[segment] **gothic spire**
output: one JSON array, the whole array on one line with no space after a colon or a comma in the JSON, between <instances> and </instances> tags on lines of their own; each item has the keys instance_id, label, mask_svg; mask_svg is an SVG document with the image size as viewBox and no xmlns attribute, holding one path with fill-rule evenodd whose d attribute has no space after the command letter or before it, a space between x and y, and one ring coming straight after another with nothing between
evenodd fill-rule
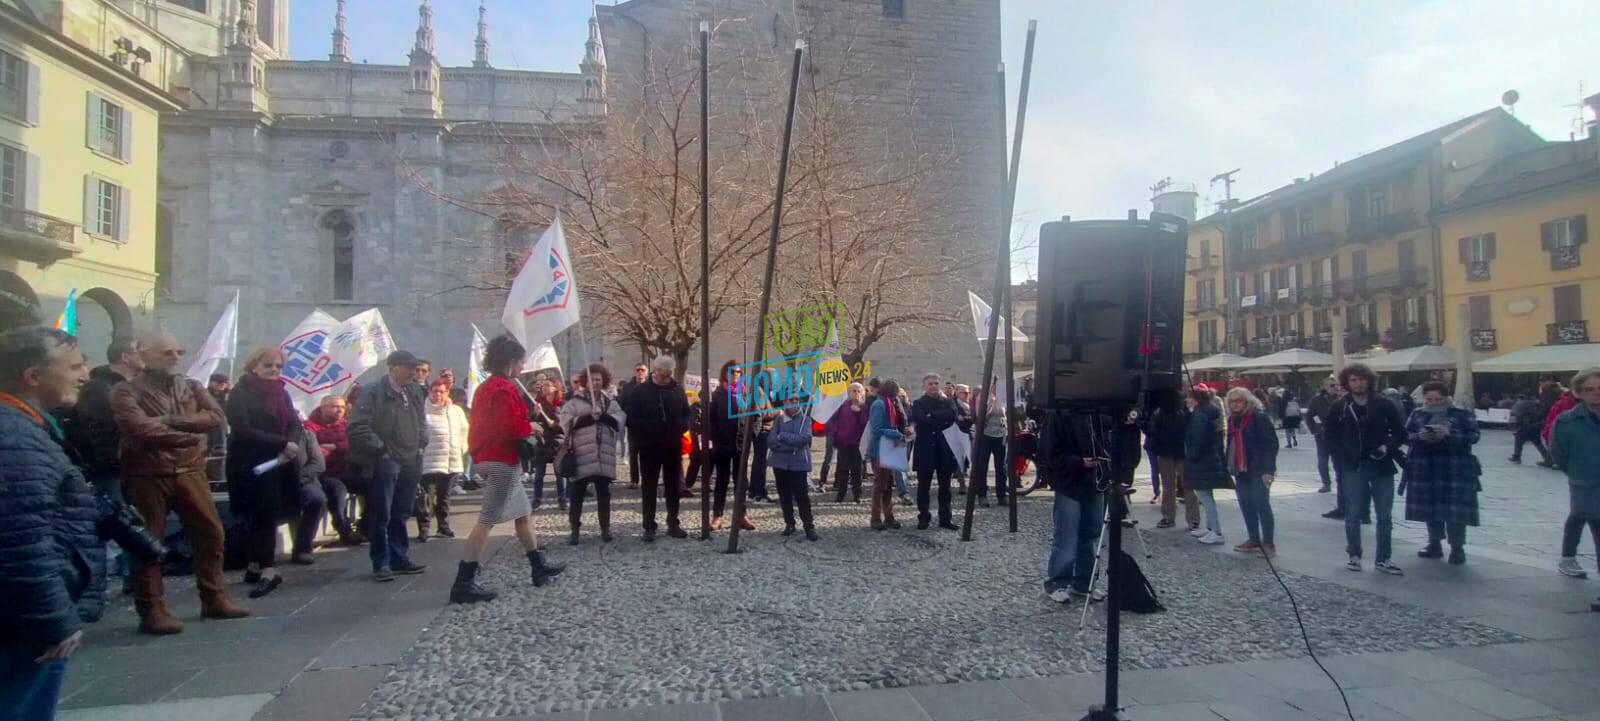
<instances>
[{"instance_id":1,"label":"gothic spire","mask_svg":"<svg viewBox=\"0 0 1600 721\"><path fill-rule=\"evenodd\" d=\"M586 52L583 65L603 70L605 66L605 53L599 25L597 10L592 8L591 18L589 20L589 35L586 45Z\"/></svg>"},{"instance_id":2,"label":"gothic spire","mask_svg":"<svg viewBox=\"0 0 1600 721\"><path fill-rule=\"evenodd\" d=\"M480 0L479 15L477 29L477 35L475 43L475 59L473 65L478 68L486 68L490 67L488 55L489 45L486 15L486 0Z\"/></svg>"},{"instance_id":3,"label":"gothic spire","mask_svg":"<svg viewBox=\"0 0 1600 721\"><path fill-rule=\"evenodd\" d=\"M345 0L337 0L336 7L335 28L332 34L332 47L329 59L335 62L350 62L348 54L348 37L346 31L346 25Z\"/></svg>"},{"instance_id":4,"label":"gothic spire","mask_svg":"<svg viewBox=\"0 0 1600 721\"><path fill-rule=\"evenodd\" d=\"M416 39L413 53L424 53L430 56L434 55L434 36L432 24L432 12L427 0L422 0L419 10L419 23L416 33Z\"/></svg>"}]
</instances>

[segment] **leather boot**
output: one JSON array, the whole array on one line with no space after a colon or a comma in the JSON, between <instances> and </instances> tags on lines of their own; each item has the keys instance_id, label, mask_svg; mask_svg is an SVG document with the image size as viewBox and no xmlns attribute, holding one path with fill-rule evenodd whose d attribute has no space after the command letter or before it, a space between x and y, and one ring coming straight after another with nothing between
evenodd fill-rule
<instances>
[{"instance_id":1,"label":"leather boot","mask_svg":"<svg viewBox=\"0 0 1600 721\"><path fill-rule=\"evenodd\" d=\"M547 564L541 551L529 551L527 556L530 563L532 584L537 587L542 587L551 578L560 574L565 569L564 565Z\"/></svg>"},{"instance_id":2,"label":"leather boot","mask_svg":"<svg viewBox=\"0 0 1600 721\"><path fill-rule=\"evenodd\" d=\"M245 618L251 616L251 611L234 603L227 595L219 595L211 598L202 599L201 614L202 618L225 620Z\"/></svg>"},{"instance_id":3,"label":"leather boot","mask_svg":"<svg viewBox=\"0 0 1600 721\"><path fill-rule=\"evenodd\" d=\"M139 626L139 632L150 635L171 635L181 633L184 629L184 624L170 614L163 600L156 600L149 605L149 609L142 616Z\"/></svg>"},{"instance_id":4,"label":"leather boot","mask_svg":"<svg viewBox=\"0 0 1600 721\"><path fill-rule=\"evenodd\" d=\"M483 588L476 583L476 577L480 567L480 563L463 561L458 564L458 572L450 591L450 603L454 604L483 602L493 600L497 597L496 593Z\"/></svg>"}]
</instances>

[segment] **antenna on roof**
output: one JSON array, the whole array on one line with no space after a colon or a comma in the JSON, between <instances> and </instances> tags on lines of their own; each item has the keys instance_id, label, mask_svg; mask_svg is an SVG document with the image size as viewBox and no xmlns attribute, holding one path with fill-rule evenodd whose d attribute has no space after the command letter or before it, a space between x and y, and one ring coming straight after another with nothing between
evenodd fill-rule
<instances>
[{"instance_id":1,"label":"antenna on roof","mask_svg":"<svg viewBox=\"0 0 1600 721\"><path fill-rule=\"evenodd\" d=\"M1502 94L1500 99L1501 105L1506 107L1511 114L1515 116L1515 104L1520 100L1520 93L1514 89L1508 89Z\"/></svg>"}]
</instances>

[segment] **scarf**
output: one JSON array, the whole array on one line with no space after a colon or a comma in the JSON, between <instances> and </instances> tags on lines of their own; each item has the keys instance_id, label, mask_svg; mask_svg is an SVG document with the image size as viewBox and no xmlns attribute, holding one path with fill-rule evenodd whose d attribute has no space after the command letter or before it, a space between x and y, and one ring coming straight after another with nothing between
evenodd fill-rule
<instances>
[{"instance_id":1,"label":"scarf","mask_svg":"<svg viewBox=\"0 0 1600 721\"><path fill-rule=\"evenodd\" d=\"M1237 473L1244 473L1248 469L1243 432L1250 419L1249 413L1236 417L1235 422L1230 423L1228 431L1230 447L1234 450L1230 453L1229 464L1230 471Z\"/></svg>"},{"instance_id":2,"label":"scarf","mask_svg":"<svg viewBox=\"0 0 1600 721\"><path fill-rule=\"evenodd\" d=\"M268 380L252 374L246 374L243 379L244 385L248 386L262 397L264 411L273 426L267 430L280 434L288 432L294 412L291 406L281 378Z\"/></svg>"},{"instance_id":3,"label":"scarf","mask_svg":"<svg viewBox=\"0 0 1600 721\"><path fill-rule=\"evenodd\" d=\"M899 418L898 403L887 398L883 398L884 403L889 426L897 430L901 429Z\"/></svg>"}]
</instances>

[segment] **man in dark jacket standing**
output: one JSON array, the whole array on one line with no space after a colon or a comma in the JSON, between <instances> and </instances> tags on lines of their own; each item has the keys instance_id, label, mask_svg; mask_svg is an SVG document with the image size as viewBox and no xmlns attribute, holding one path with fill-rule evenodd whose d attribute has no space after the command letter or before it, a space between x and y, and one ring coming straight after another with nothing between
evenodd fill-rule
<instances>
[{"instance_id":1,"label":"man in dark jacket standing","mask_svg":"<svg viewBox=\"0 0 1600 721\"><path fill-rule=\"evenodd\" d=\"M77 432L72 440L78 452L82 454L88 481L115 499L123 499L118 457L121 436L113 416L110 401L111 389L118 384L133 378L143 369L137 342L120 338L112 341L107 350L108 364L94 368L90 373L90 380L78 396L75 413Z\"/></svg>"},{"instance_id":2,"label":"man in dark jacket standing","mask_svg":"<svg viewBox=\"0 0 1600 721\"><path fill-rule=\"evenodd\" d=\"M675 363L671 357L663 356L653 360L649 380L636 386L627 396L623 408L632 443L641 467L644 542L653 542L656 534L655 516L658 483L664 488L667 508L667 535L676 538L686 538L688 534L680 528L679 512L683 486L683 470L681 456L682 435L688 430L689 410L686 395L673 376Z\"/></svg>"},{"instance_id":3,"label":"man in dark jacket standing","mask_svg":"<svg viewBox=\"0 0 1600 721\"><path fill-rule=\"evenodd\" d=\"M1539 412L1541 402L1522 394L1513 406L1511 413L1511 425L1514 431L1514 450L1509 460L1513 463L1520 464L1524 443L1531 443L1541 456L1541 460L1537 465L1547 468L1551 467L1550 454L1542 439L1542 432L1545 416Z\"/></svg>"},{"instance_id":4,"label":"man in dark jacket standing","mask_svg":"<svg viewBox=\"0 0 1600 721\"><path fill-rule=\"evenodd\" d=\"M1099 462L1094 456L1092 430L1087 416L1054 409L1046 413L1040 432L1040 472L1045 475L1054 493L1053 510L1053 539L1044 582L1045 591L1052 600L1065 605L1075 595L1092 601L1101 598L1091 587L1095 548L1101 530L1106 498L1099 490L1096 481Z\"/></svg>"},{"instance_id":5,"label":"man in dark jacket standing","mask_svg":"<svg viewBox=\"0 0 1600 721\"><path fill-rule=\"evenodd\" d=\"M366 497L366 510L369 553L376 582L393 581L395 574L421 574L425 567L408 559L409 541L405 522L412 510L420 478L422 454L427 438L424 419L424 399L421 387L415 380L419 361L413 353L397 349L386 358L387 378L364 388L359 396L347 425L348 456L374 472Z\"/></svg>"},{"instance_id":6,"label":"man in dark jacket standing","mask_svg":"<svg viewBox=\"0 0 1600 721\"><path fill-rule=\"evenodd\" d=\"M87 367L72 335L35 325L0 333L0 530L0 674L0 715L21 721L47 721L54 717L67 661L83 641L80 621L97 619L103 609L104 549L95 529L99 515L93 493L67 451L68 446L49 411L73 405L88 377Z\"/></svg>"},{"instance_id":7,"label":"man in dark jacket standing","mask_svg":"<svg viewBox=\"0 0 1600 721\"><path fill-rule=\"evenodd\" d=\"M1145 449L1154 455L1160 477L1165 482L1166 490L1161 496L1161 517L1156 528L1169 528L1174 527L1179 494L1184 498L1186 522L1190 530L1198 529L1200 522L1200 507L1192 491L1184 485L1185 469L1185 437L1190 416L1181 405L1176 404L1172 407L1159 407L1151 419L1149 433Z\"/></svg>"},{"instance_id":8,"label":"man in dark jacket standing","mask_svg":"<svg viewBox=\"0 0 1600 721\"><path fill-rule=\"evenodd\" d=\"M1318 493L1329 493L1333 488L1332 480L1338 476L1339 470L1335 462L1333 469L1334 475L1330 477L1331 446L1326 437L1326 417L1328 411L1339 397L1338 379L1330 375L1324 381L1310 401L1305 416L1305 421L1313 437L1317 453L1317 465L1322 484ZM1323 515L1326 519L1343 519L1342 499L1336 494L1336 504L1334 509Z\"/></svg>"},{"instance_id":9,"label":"man in dark jacket standing","mask_svg":"<svg viewBox=\"0 0 1600 721\"><path fill-rule=\"evenodd\" d=\"M223 412L200 384L181 375L176 369L184 351L170 334L156 331L142 338L139 345L144 367L137 376L113 388L110 401L121 436L119 460L127 500L142 514L152 535L162 539L169 510L175 510L194 549L193 565L203 618L234 619L249 616L249 611L235 605L224 591L222 574L224 531L211 494L206 469L208 434L223 423ZM175 634L183 631L183 624L169 612L165 603L160 563L156 560L139 564L134 575L135 606L141 617L140 632L153 635Z\"/></svg>"},{"instance_id":10,"label":"man in dark jacket standing","mask_svg":"<svg viewBox=\"0 0 1600 721\"><path fill-rule=\"evenodd\" d=\"M938 511L939 527L949 530L961 530L953 520L951 509L952 500L951 479L959 465L944 435L945 430L955 425L961 414L955 400L944 395L941 389L939 375L931 373L923 377L924 395L911 403L910 416L915 428L913 465L917 476L918 529L927 529L930 524L930 487L936 475L938 480Z\"/></svg>"},{"instance_id":11,"label":"man in dark jacket standing","mask_svg":"<svg viewBox=\"0 0 1600 721\"><path fill-rule=\"evenodd\" d=\"M1400 575L1404 572L1391 562L1392 511L1400 446L1408 439L1399 407L1375 392L1376 376L1365 364L1350 364L1338 373L1338 380L1347 395L1332 404L1325 419L1328 440L1342 470L1341 491L1343 497L1349 571L1361 571L1361 511L1371 502L1376 513L1376 539L1375 568L1384 573Z\"/></svg>"},{"instance_id":12,"label":"man in dark jacket standing","mask_svg":"<svg viewBox=\"0 0 1600 721\"><path fill-rule=\"evenodd\" d=\"M627 455L630 475L630 487L635 488L639 487L641 481L639 449L635 443L632 431L625 428L620 439L623 453ZM625 414L633 391L648 379L650 371L647 365L641 361L634 368L632 378L620 384L617 399Z\"/></svg>"}]
</instances>

